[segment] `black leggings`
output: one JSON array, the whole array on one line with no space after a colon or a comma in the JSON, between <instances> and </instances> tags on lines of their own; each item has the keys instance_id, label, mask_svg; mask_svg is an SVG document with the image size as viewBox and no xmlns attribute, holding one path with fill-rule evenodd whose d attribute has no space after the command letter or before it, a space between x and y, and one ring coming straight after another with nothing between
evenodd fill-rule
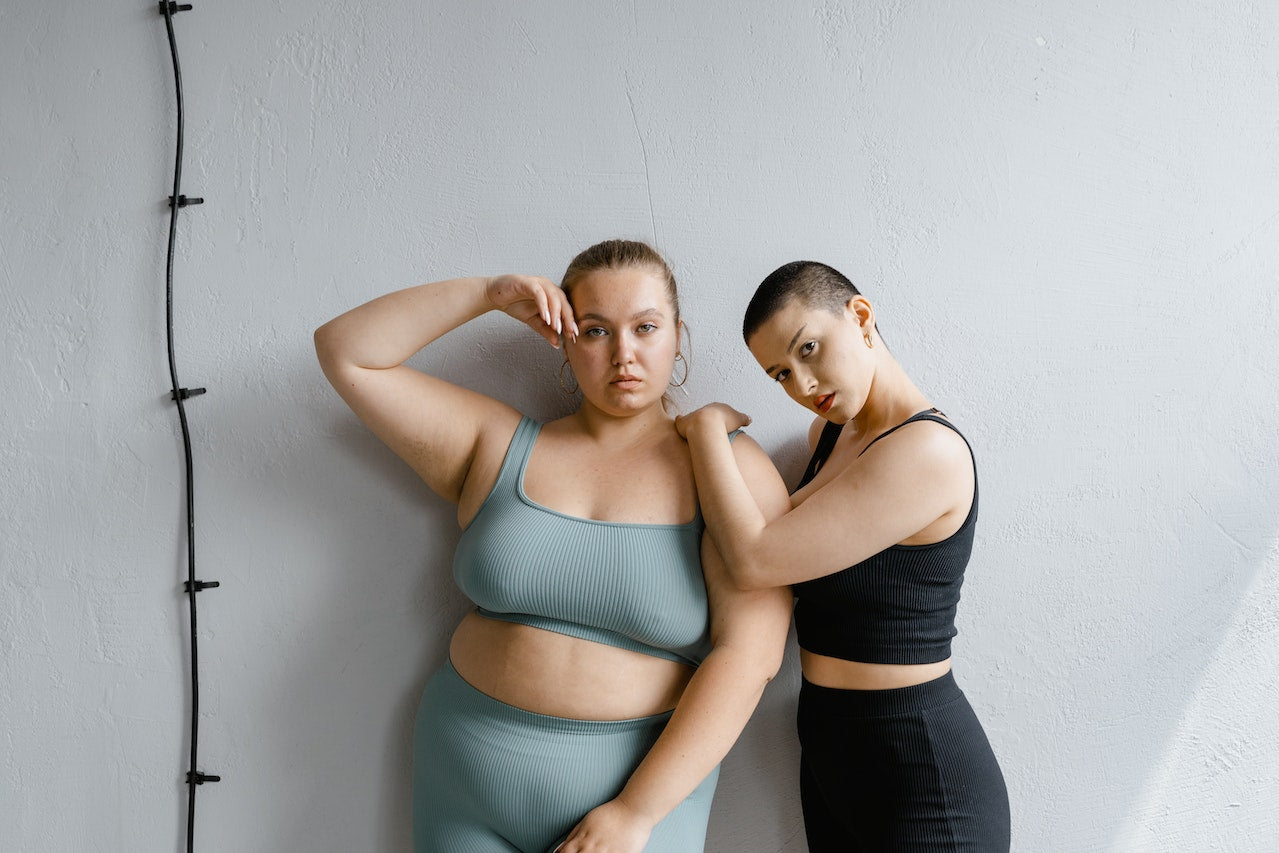
<instances>
[{"instance_id":1,"label":"black leggings","mask_svg":"<svg viewBox=\"0 0 1279 853\"><path fill-rule=\"evenodd\" d=\"M866 851L902 853L1007 853L1010 845L1009 803L1003 776L982 727L951 673L913 687L876 691L840 690L803 682L799 699L798 730L802 748L801 797L810 853Z\"/></svg>"}]
</instances>

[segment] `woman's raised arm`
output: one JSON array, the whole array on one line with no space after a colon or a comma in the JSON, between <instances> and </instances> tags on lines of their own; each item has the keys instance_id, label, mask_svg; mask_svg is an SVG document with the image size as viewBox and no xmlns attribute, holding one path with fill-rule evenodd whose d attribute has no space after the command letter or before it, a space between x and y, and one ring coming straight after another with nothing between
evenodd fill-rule
<instances>
[{"instance_id":1,"label":"woman's raised arm","mask_svg":"<svg viewBox=\"0 0 1279 853\"><path fill-rule=\"evenodd\" d=\"M458 503L471 465L484 441L494 435L508 438L520 414L502 402L403 365L409 357L444 334L489 311L499 309L527 324L557 347L560 333L576 334L571 308L561 289L544 277L505 275L492 278L474 277L435 282L390 293L342 314L317 329L314 336L317 355L327 378L355 413L439 495Z\"/></svg>"},{"instance_id":2,"label":"woman's raised arm","mask_svg":"<svg viewBox=\"0 0 1279 853\"><path fill-rule=\"evenodd\" d=\"M897 432L781 518L769 519L759 512L734 461L726 432L751 422L749 418L723 404L711 404L676 420L677 427L688 441L704 517L736 583L748 590L789 585L829 575L906 539L949 513L961 520L971 502L973 487L972 460L964 440L952 430L925 422Z\"/></svg>"}]
</instances>

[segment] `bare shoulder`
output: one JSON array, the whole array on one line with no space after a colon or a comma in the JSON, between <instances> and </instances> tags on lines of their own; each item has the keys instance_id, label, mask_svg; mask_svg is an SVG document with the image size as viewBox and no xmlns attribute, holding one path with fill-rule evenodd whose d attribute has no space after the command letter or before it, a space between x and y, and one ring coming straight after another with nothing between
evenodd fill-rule
<instances>
[{"instance_id":1,"label":"bare shoulder","mask_svg":"<svg viewBox=\"0 0 1279 853\"><path fill-rule=\"evenodd\" d=\"M733 437L731 443L735 458L740 466L748 465L753 467L759 465L773 468L771 460L758 442L745 431L741 431Z\"/></svg>"},{"instance_id":2,"label":"bare shoulder","mask_svg":"<svg viewBox=\"0 0 1279 853\"><path fill-rule=\"evenodd\" d=\"M930 420L920 420L906 425L868 447L862 458L870 467L898 476L923 477L934 484L940 481L952 482L962 490L972 483L973 458L965 439L952 427Z\"/></svg>"},{"instance_id":3,"label":"bare shoulder","mask_svg":"<svg viewBox=\"0 0 1279 853\"><path fill-rule=\"evenodd\" d=\"M967 463L971 461L972 456L966 441L948 419L946 424L931 420L923 419L908 425L898 432L911 436L911 440L917 443L916 450L936 454L938 458L953 459Z\"/></svg>"}]
</instances>

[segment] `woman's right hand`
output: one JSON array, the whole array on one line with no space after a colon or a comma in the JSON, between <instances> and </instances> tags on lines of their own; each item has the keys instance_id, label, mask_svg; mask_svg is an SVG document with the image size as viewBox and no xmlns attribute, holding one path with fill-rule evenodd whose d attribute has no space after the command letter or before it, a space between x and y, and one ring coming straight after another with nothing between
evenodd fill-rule
<instances>
[{"instance_id":1,"label":"woman's right hand","mask_svg":"<svg viewBox=\"0 0 1279 853\"><path fill-rule=\"evenodd\" d=\"M558 348L561 334L576 340L578 329L567 296L555 283L544 277L515 274L504 274L487 279L485 289L486 298L496 308L529 326Z\"/></svg>"},{"instance_id":2,"label":"woman's right hand","mask_svg":"<svg viewBox=\"0 0 1279 853\"><path fill-rule=\"evenodd\" d=\"M679 415L675 420L675 426L678 433L687 440L690 434L701 426L717 434L727 434L750 425L752 421L750 417L723 403L715 402L703 406L686 415Z\"/></svg>"}]
</instances>

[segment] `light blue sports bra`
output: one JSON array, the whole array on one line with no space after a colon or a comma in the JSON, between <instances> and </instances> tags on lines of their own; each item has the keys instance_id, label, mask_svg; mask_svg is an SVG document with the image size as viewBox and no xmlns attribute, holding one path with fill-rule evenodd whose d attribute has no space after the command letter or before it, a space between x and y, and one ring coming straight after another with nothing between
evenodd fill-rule
<instances>
[{"instance_id":1,"label":"light blue sports bra","mask_svg":"<svg viewBox=\"0 0 1279 853\"><path fill-rule=\"evenodd\" d=\"M533 502L522 489L525 469L542 424L524 416L510 443L494 487L458 541L452 569L456 582L484 617L528 625L696 666L710 650L708 605L700 558L702 515L683 525L606 522L570 516Z\"/></svg>"}]
</instances>

